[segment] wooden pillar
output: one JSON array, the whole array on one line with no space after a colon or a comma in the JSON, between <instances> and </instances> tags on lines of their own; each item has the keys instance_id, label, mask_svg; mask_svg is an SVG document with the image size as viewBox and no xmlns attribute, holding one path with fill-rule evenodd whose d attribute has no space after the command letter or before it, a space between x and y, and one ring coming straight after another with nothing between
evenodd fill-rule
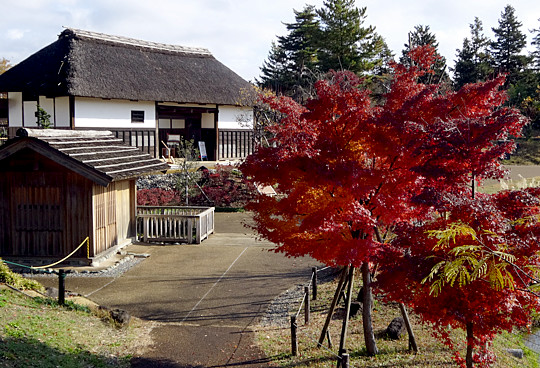
<instances>
[{"instance_id":1,"label":"wooden pillar","mask_svg":"<svg viewBox=\"0 0 540 368\"><path fill-rule=\"evenodd\" d=\"M218 162L220 158L219 155L219 141L220 143L219 134L219 123L218 125L219 119L219 110L217 105L216 104L216 109L214 113L214 124L215 136L214 155L214 159Z\"/></svg>"},{"instance_id":2,"label":"wooden pillar","mask_svg":"<svg viewBox=\"0 0 540 368\"><path fill-rule=\"evenodd\" d=\"M70 95L69 98L69 107L70 123L70 127L73 131L75 128L75 96Z\"/></svg>"}]
</instances>

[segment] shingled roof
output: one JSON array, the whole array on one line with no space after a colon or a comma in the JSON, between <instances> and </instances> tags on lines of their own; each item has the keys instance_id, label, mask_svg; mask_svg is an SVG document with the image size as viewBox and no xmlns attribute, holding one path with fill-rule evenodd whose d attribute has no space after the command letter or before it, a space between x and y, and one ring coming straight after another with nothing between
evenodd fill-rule
<instances>
[{"instance_id":1,"label":"shingled roof","mask_svg":"<svg viewBox=\"0 0 540 368\"><path fill-rule=\"evenodd\" d=\"M167 170L169 166L161 161L143 152L138 148L127 145L108 131L88 131L20 128L17 132L17 137L10 140L4 145L0 147L0 161L24 149L28 148L37 152L74 171L100 185L107 186L109 182L133 178L143 175Z\"/></svg>"},{"instance_id":2,"label":"shingled roof","mask_svg":"<svg viewBox=\"0 0 540 368\"><path fill-rule=\"evenodd\" d=\"M246 81L213 57L207 49L187 47L150 42L99 33L68 28L59 35L58 40L32 55L0 76L0 91L9 92L22 92L31 96L72 96L171 102L239 105L245 90L251 91L251 84Z\"/></svg>"}]
</instances>

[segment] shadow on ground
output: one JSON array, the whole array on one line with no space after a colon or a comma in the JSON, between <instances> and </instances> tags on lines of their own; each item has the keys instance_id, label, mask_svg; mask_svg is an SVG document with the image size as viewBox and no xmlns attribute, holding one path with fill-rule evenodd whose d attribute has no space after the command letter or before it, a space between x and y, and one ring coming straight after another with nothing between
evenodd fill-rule
<instances>
[{"instance_id":1,"label":"shadow on ground","mask_svg":"<svg viewBox=\"0 0 540 368\"><path fill-rule=\"evenodd\" d=\"M0 367L5 368L18 368L35 367L38 361L40 367L57 367L64 368L93 367L112 366L116 358L93 353L85 350L81 347L76 348L71 352L65 352L50 346L34 338L20 337L10 337L0 338Z\"/></svg>"}]
</instances>

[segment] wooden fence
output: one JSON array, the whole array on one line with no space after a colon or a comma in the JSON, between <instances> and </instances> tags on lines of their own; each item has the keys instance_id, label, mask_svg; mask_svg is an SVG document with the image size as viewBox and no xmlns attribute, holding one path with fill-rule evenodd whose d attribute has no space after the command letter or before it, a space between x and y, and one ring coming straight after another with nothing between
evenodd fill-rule
<instances>
[{"instance_id":1,"label":"wooden fence","mask_svg":"<svg viewBox=\"0 0 540 368\"><path fill-rule=\"evenodd\" d=\"M253 153L254 147L254 136L252 130L232 130L220 129L219 134L218 159L242 159Z\"/></svg>"},{"instance_id":2,"label":"wooden fence","mask_svg":"<svg viewBox=\"0 0 540 368\"><path fill-rule=\"evenodd\" d=\"M137 206L137 232L140 237L139 239L145 242L185 242L191 244L200 244L202 240L206 239L210 234L214 232L214 207L183 207L143 206Z\"/></svg>"}]
</instances>

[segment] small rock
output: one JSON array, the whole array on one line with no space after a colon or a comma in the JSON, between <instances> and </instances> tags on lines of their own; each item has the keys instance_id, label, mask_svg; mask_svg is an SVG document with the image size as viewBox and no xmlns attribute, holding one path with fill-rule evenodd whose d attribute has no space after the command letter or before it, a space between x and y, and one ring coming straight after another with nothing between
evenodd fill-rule
<instances>
[{"instance_id":1,"label":"small rock","mask_svg":"<svg viewBox=\"0 0 540 368\"><path fill-rule=\"evenodd\" d=\"M119 309L114 309L109 312L111 319L121 326L127 326L131 320L131 316L127 311Z\"/></svg>"},{"instance_id":2,"label":"small rock","mask_svg":"<svg viewBox=\"0 0 540 368\"><path fill-rule=\"evenodd\" d=\"M362 307L363 305L364 304L358 301L354 301L352 302L351 303L350 309L350 313L349 317L351 318L354 317L360 313L361 313L363 309Z\"/></svg>"},{"instance_id":3,"label":"small rock","mask_svg":"<svg viewBox=\"0 0 540 368\"><path fill-rule=\"evenodd\" d=\"M59 294L59 292L57 288L51 287L46 287L45 291L45 295L46 295L51 298L55 298L54 299L58 298Z\"/></svg>"},{"instance_id":4,"label":"small rock","mask_svg":"<svg viewBox=\"0 0 540 368\"><path fill-rule=\"evenodd\" d=\"M507 349L507 352L511 355L517 358L522 359L523 359L524 354L522 349Z\"/></svg>"},{"instance_id":5,"label":"small rock","mask_svg":"<svg viewBox=\"0 0 540 368\"><path fill-rule=\"evenodd\" d=\"M402 317L395 317L391 322L385 332L389 339L396 340L400 338L400 337L404 332L404 321Z\"/></svg>"}]
</instances>

